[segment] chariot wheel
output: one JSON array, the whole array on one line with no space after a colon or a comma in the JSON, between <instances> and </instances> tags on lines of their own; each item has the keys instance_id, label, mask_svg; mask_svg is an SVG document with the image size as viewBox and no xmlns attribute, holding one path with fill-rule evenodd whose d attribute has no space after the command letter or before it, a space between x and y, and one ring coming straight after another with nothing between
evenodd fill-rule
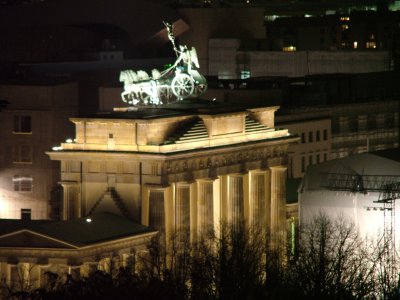
<instances>
[{"instance_id":1,"label":"chariot wheel","mask_svg":"<svg viewBox=\"0 0 400 300\"><path fill-rule=\"evenodd\" d=\"M180 99L183 99L188 97L192 95L194 90L194 84L193 80L188 74L182 73L177 75L172 79L171 86L173 94Z\"/></svg>"}]
</instances>

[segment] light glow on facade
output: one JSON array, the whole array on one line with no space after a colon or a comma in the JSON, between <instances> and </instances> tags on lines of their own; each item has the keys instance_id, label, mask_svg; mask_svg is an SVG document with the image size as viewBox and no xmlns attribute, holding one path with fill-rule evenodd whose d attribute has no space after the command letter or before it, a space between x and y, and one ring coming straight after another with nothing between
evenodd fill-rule
<instances>
[{"instance_id":1,"label":"light glow on facade","mask_svg":"<svg viewBox=\"0 0 400 300\"><path fill-rule=\"evenodd\" d=\"M287 46L282 48L282 51L287 52L292 52L296 51L296 47L291 45L292 46Z\"/></svg>"}]
</instances>

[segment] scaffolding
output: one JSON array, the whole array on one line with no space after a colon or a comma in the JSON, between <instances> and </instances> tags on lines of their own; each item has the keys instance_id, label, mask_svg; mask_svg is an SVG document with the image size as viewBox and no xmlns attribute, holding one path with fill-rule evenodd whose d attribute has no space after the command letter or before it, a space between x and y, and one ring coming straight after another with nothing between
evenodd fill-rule
<instances>
[{"instance_id":1,"label":"scaffolding","mask_svg":"<svg viewBox=\"0 0 400 300\"><path fill-rule=\"evenodd\" d=\"M382 260L383 264L382 277L382 282L385 287L384 299L388 298L387 294L390 290L390 285L391 279L395 277L396 255L395 221L395 206L396 200L400 199L400 176L390 175L361 175L354 172L353 174L333 173L321 173L322 182L321 187L331 190L349 191L355 193L379 192L378 200L372 202L377 206L366 206L366 210L382 211L384 215Z\"/></svg>"},{"instance_id":2,"label":"scaffolding","mask_svg":"<svg viewBox=\"0 0 400 300\"><path fill-rule=\"evenodd\" d=\"M321 173L322 182L321 186L330 190L343 191L347 191L357 193L363 193L374 192L379 193L379 199L373 202L381 206L366 206L366 210L378 210L383 211L384 215L384 245L388 247L391 251L395 251L395 200L400 199L400 176L396 175L362 175L355 172L351 174L347 173Z\"/></svg>"}]
</instances>

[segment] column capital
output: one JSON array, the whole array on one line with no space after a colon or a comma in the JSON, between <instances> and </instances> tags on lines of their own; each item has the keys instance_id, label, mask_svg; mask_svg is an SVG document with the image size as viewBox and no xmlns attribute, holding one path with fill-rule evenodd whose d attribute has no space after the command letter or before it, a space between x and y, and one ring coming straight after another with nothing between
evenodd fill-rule
<instances>
[{"instance_id":1,"label":"column capital","mask_svg":"<svg viewBox=\"0 0 400 300\"><path fill-rule=\"evenodd\" d=\"M286 171L287 169L287 167L285 166L270 166L269 169L279 171Z\"/></svg>"},{"instance_id":2,"label":"column capital","mask_svg":"<svg viewBox=\"0 0 400 300\"><path fill-rule=\"evenodd\" d=\"M79 185L81 183L77 181L59 181L58 183L64 187L74 187Z\"/></svg>"},{"instance_id":3,"label":"column capital","mask_svg":"<svg viewBox=\"0 0 400 300\"><path fill-rule=\"evenodd\" d=\"M218 177L216 178L206 178L196 179L195 181L198 183L213 183L216 179L217 181Z\"/></svg>"},{"instance_id":4,"label":"column capital","mask_svg":"<svg viewBox=\"0 0 400 300\"><path fill-rule=\"evenodd\" d=\"M165 190L172 185L168 184L155 184L147 183L144 185L147 189L152 190Z\"/></svg>"}]
</instances>

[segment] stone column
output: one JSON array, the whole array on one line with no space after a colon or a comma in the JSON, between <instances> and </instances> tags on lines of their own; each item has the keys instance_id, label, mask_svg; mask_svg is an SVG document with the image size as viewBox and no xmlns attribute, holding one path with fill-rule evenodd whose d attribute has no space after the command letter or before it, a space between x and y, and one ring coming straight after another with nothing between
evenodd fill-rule
<instances>
[{"instance_id":1,"label":"stone column","mask_svg":"<svg viewBox=\"0 0 400 300\"><path fill-rule=\"evenodd\" d=\"M221 216L220 220L223 222L228 222L229 220L229 215L228 206L229 208L228 201L228 189L229 191L228 184L228 175L221 175L220 178L219 183L220 181L219 187L220 191L220 208Z\"/></svg>"},{"instance_id":2,"label":"stone column","mask_svg":"<svg viewBox=\"0 0 400 300\"><path fill-rule=\"evenodd\" d=\"M175 231L177 240L181 242L189 242L190 232L190 184L180 183L176 185L175 202Z\"/></svg>"},{"instance_id":3,"label":"stone column","mask_svg":"<svg viewBox=\"0 0 400 300\"><path fill-rule=\"evenodd\" d=\"M286 193L285 189L286 179L286 173L287 167L278 166L276 167L271 167L271 231L272 243L276 246L284 245L286 236Z\"/></svg>"},{"instance_id":4,"label":"stone column","mask_svg":"<svg viewBox=\"0 0 400 300\"><path fill-rule=\"evenodd\" d=\"M158 230L160 234L165 234L165 212L164 193L164 189L149 189L149 195L148 226L152 227Z\"/></svg>"},{"instance_id":5,"label":"stone column","mask_svg":"<svg viewBox=\"0 0 400 300\"><path fill-rule=\"evenodd\" d=\"M192 182L188 184L190 189L190 239L192 242L197 240L198 234L197 236L198 227L198 197L198 188L197 183L196 181L192 181Z\"/></svg>"},{"instance_id":6,"label":"stone column","mask_svg":"<svg viewBox=\"0 0 400 300\"><path fill-rule=\"evenodd\" d=\"M197 213L198 221L198 230L199 236L210 233L214 233L214 197L213 192L214 188L213 186L214 184L212 180L200 180L197 182L198 188L198 203L197 201L198 209L198 215Z\"/></svg>"},{"instance_id":7,"label":"stone column","mask_svg":"<svg viewBox=\"0 0 400 300\"><path fill-rule=\"evenodd\" d=\"M63 220L67 220L81 217L81 204L80 185L78 182L70 181L72 182L64 181L59 183L63 186L63 199L62 212Z\"/></svg>"},{"instance_id":8,"label":"stone column","mask_svg":"<svg viewBox=\"0 0 400 300\"><path fill-rule=\"evenodd\" d=\"M244 204L243 181L243 175L229 175L228 180L228 220L233 229L239 229L241 224L244 220Z\"/></svg>"},{"instance_id":9,"label":"stone column","mask_svg":"<svg viewBox=\"0 0 400 300\"><path fill-rule=\"evenodd\" d=\"M265 171L256 171L250 173L250 224L258 228L265 228L267 219L267 193L268 191L266 185L266 180L267 175Z\"/></svg>"},{"instance_id":10,"label":"stone column","mask_svg":"<svg viewBox=\"0 0 400 300\"><path fill-rule=\"evenodd\" d=\"M213 181L213 226L216 237L220 237L221 217L222 217L221 204L222 200L221 195L221 178L219 177Z\"/></svg>"}]
</instances>

